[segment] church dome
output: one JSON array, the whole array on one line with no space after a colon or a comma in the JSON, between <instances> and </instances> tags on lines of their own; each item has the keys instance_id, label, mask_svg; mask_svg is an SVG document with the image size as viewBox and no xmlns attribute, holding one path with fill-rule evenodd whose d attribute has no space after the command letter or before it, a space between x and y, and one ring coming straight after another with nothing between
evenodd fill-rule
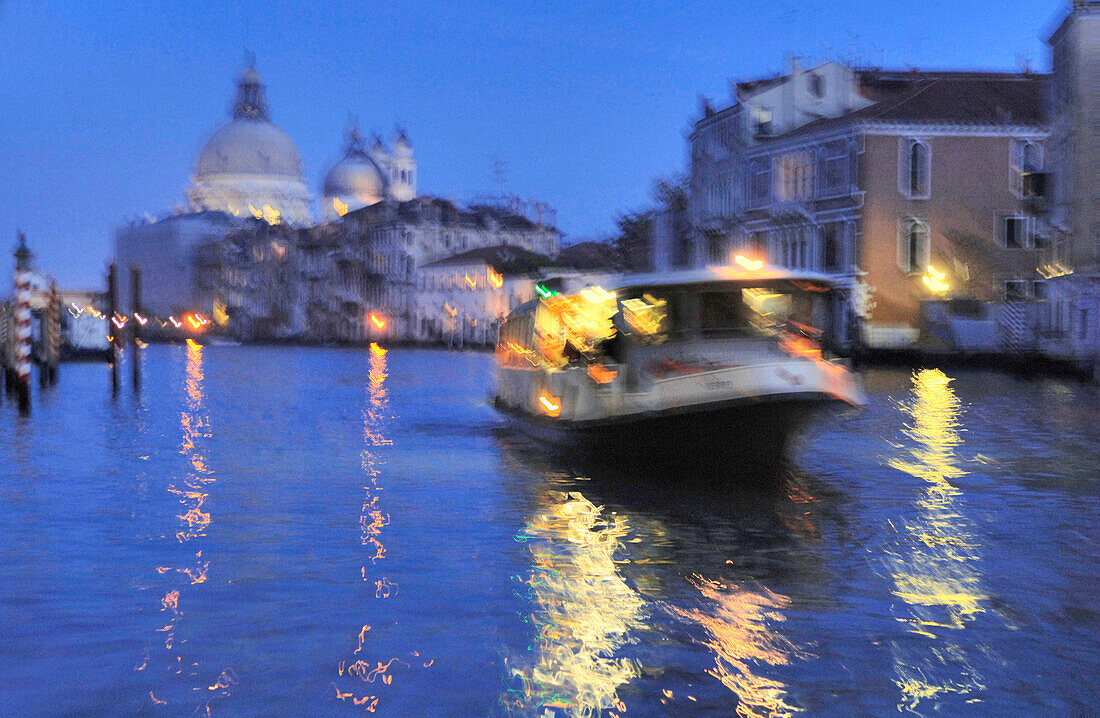
<instances>
[{"instance_id":1,"label":"church dome","mask_svg":"<svg viewBox=\"0 0 1100 718\"><path fill-rule=\"evenodd\" d=\"M387 181L385 172L363 148L362 139L357 128L353 127L348 134L348 139L344 157L335 164L326 175L323 186L323 211L328 220L368 205L377 203L386 195Z\"/></svg>"},{"instance_id":2,"label":"church dome","mask_svg":"<svg viewBox=\"0 0 1100 718\"><path fill-rule=\"evenodd\" d=\"M235 119L215 132L205 145L198 160L197 177L221 174L247 174L284 176L301 179L302 174L300 158L296 147L288 135L268 120L260 118Z\"/></svg>"},{"instance_id":3,"label":"church dome","mask_svg":"<svg viewBox=\"0 0 1100 718\"><path fill-rule=\"evenodd\" d=\"M222 211L245 216L250 213L277 221L281 218L296 224L309 222L310 195L302 176L301 160L297 148L288 135L271 122L264 94L264 85L255 68L250 66L239 78L237 95L230 122L216 131L206 143L200 154L192 187L188 195L193 209Z\"/></svg>"}]
</instances>

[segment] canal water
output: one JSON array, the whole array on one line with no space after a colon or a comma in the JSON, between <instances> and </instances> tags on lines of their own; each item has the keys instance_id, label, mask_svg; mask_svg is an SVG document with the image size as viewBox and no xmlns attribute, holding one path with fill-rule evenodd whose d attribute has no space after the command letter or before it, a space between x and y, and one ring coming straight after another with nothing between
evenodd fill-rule
<instances>
[{"instance_id":1,"label":"canal water","mask_svg":"<svg viewBox=\"0 0 1100 718\"><path fill-rule=\"evenodd\" d=\"M1095 386L987 372L875 370L863 375L871 403L863 413L826 422L808 438L791 470L770 483L701 489L676 476L589 475L510 431L486 404L493 369L489 355L394 349L383 355L348 349L152 346L145 352L145 393L110 399L107 370L98 365L64 365L60 387L37 397L32 420L19 420L11 406L0 409L0 667L4 715L764 716L769 715L1062 715L1091 713L1100 698L1100 397Z\"/></svg>"}]
</instances>

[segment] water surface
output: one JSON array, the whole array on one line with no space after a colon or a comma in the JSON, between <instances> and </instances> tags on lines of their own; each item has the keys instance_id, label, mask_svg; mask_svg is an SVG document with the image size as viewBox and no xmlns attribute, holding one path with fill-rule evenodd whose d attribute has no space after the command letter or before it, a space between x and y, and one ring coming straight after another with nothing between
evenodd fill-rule
<instances>
[{"instance_id":1,"label":"water surface","mask_svg":"<svg viewBox=\"0 0 1100 718\"><path fill-rule=\"evenodd\" d=\"M990 372L872 371L863 377L871 402L866 411L818 427L789 471L772 483L704 491L677 478L592 473L512 432L487 405L492 360L486 355L395 349L383 355L339 349L152 346L144 356L145 392L110 400L107 370L97 365L64 365L61 386L37 397L31 421L1 410L0 655L6 708L18 715L221 715L570 716L941 714L945 715L1078 714L1093 710L1100 682L1100 479L1097 475L1100 401L1096 387L1049 379L1027 380Z\"/></svg>"}]
</instances>

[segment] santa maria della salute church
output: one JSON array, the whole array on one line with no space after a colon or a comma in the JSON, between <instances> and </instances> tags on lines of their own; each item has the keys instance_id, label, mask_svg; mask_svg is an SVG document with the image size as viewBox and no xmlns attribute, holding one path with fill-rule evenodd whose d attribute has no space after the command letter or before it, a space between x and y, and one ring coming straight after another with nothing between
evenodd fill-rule
<instances>
[{"instance_id":1,"label":"santa maria della salute church","mask_svg":"<svg viewBox=\"0 0 1100 718\"><path fill-rule=\"evenodd\" d=\"M272 121L261 77L251 62L238 79L229 121L215 131L202 148L186 196L186 207L129 223L117 230L115 260L119 270L122 307L167 319L194 311L211 316L221 332L243 339L295 339L326 341L361 341L376 335L381 321L388 337L407 341L490 342L501 315L530 296L532 267L560 265L560 238L553 210L545 204L502 197L467 207L417 193L418 167L407 132L398 127L388 147L379 136L365 139L354 122L347 131L342 157L328 169L315 200L304 177L300 155L294 141ZM141 307L130 307L129 268L143 272ZM523 281L513 272L522 267Z\"/></svg>"},{"instance_id":2,"label":"santa maria della salute church","mask_svg":"<svg viewBox=\"0 0 1100 718\"><path fill-rule=\"evenodd\" d=\"M200 153L192 186L187 195L191 210L226 212L235 216L248 212L258 217L277 218L293 225L303 226L312 223L312 197L303 177L300 157L292 139L271 121L261 77L254 67L249 67L240 77L231 120L212 135ZM376 135L367 149L357 127L352 126L348 133L345 156L330 169L324 181L320 206L322 219L332 219L387 198L407 202L416 196L416 160L404 130L397 131L391 152Z\"/></svg>"}]
</instances>

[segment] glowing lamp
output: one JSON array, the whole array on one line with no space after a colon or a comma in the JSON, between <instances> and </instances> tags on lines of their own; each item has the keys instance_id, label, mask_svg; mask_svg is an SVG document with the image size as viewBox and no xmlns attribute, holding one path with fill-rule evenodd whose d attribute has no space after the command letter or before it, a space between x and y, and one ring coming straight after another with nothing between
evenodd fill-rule
<instances>
[{"instance_id":1,"label":"glowing lamp","mask_svg":"<svg viewBox=\"0 0 1100 718\"><path fill-rule=\"evenodd\" d=\"M381 316L374 313L371 313L369 317L371 322L379 329L384 329L386 325L385 319Z\"/></svg>"},{"instance_id":2,"label":"glowing lamp","mask_svg":"<svg viewBox=\"0 0 1100 718\"><path fill-rule=\"evenodd\" d=\"M581 296L590 302L596 304L602 303L615 297L615 294L609 292L598 286L594 286L580 291Z\"/></svg>"},{"instance_id":3,"label":"glowing lamp","mask_svg":"<svg viewBox=\"0 0 1100 718\"><path fill-rule=\"evenodd\" d=\"M501 288L503 285L503 279L502 275L498 273L490 266L487 270L487 279L490 285L497 288Z\"/></svg>"},{"instance_id":4,"label":"glowing lamp","mask_svg":"<svg viewBox=\"0 0 1100 718\"><path fill-rule=\"evenodd\" d=\"M923 283L933 292L940 293L949 289L949 285L945 281L946 273L935 270L933 266L929 265L927 269L927 274L922 279Z\"/></svg>"},{"instance_id":5,"label":"glowing lamp","mask_svg":"<svg viewBox=\"0 0 1100 718\"><path fill-rule=\"evenodd\" d=\"M752 260L742 255L736 255L734 259L735 263L747 270L753 271L760 270L763 266L763 261L759 260Z\"/></svg>"},{"instance_id":6,"label":"glowing lamp","mask_svg":"<svg viewBox=\"0 0 1100 718\"><path fill-rule=\"evenodd\" d=\"M561 408L560 398L554 397L544 390L539 397L539 401L544 412L551 417L559 417Z\"/></svg>"}]
</instances>

